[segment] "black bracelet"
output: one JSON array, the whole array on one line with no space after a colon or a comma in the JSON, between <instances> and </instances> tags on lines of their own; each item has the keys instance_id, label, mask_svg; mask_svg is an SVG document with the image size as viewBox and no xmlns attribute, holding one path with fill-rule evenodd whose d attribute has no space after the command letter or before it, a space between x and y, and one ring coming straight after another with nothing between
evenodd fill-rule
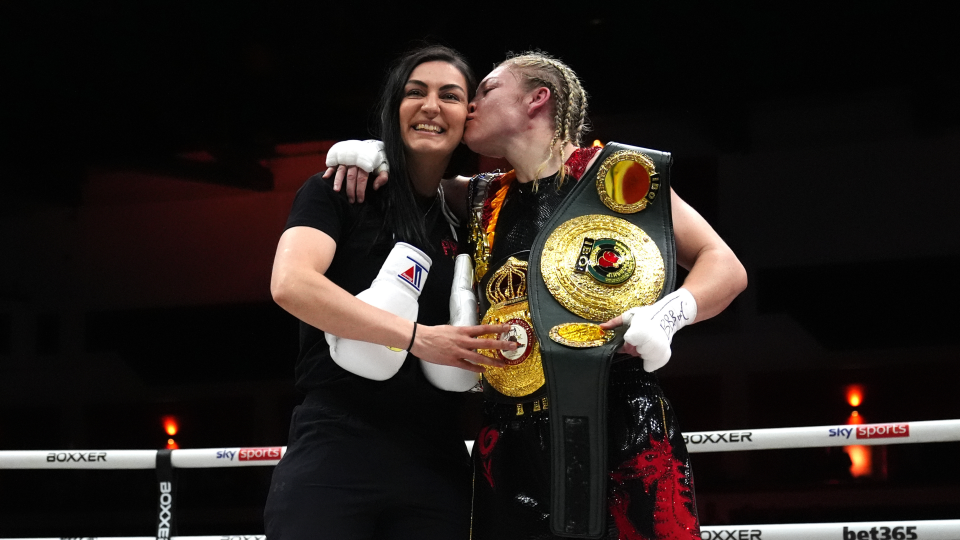
<instances>
[{"instance_id":1,"label":"black bracelet","mask_svg":"<svg viewBox=\"0 0 960 540\"><path fill-rule=\"evenodd\" d=\"M410 353L410 350L414 344L415 339L417 330L417 323L415 320L414 323L413 330L410 342L406 350Z\"/></svg>"}]
</instances>

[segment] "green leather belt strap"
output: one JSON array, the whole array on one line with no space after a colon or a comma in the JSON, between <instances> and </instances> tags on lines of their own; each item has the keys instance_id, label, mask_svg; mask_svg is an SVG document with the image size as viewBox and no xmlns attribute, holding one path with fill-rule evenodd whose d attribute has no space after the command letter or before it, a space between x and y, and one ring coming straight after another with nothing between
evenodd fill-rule
<instances>
[{"instance_id":1,"label":"green leather belt strap","mask_svg":"<svg viewBox=\"0 0 960 540\"><path fill-rule=\"evenodd\" d=\"M550 329L562 323L591 322L567 310L551 294L544 281L540 264L547 239L556 228L571 219L586 215L601 214L621 218L641 228L655 242L663 257L665 274L661 296L674 288L676 259L670 205L669 170L671 157L669 153L609 143L541 230L532 247L528 272L528 291L533 325L541 347L550 407L551 485L550 527L555 534L566 537L599 538L606 532L607 504L607 468L606 391L612 358L623 342L622 329L605 345L587 348L573 348L553 341L549 336ZM618 213L605 206L598 195L597 174L605 160L619 150L640 151L652 160L659 176L658 192L641 212Z\"/></svg>"}]
</instances>

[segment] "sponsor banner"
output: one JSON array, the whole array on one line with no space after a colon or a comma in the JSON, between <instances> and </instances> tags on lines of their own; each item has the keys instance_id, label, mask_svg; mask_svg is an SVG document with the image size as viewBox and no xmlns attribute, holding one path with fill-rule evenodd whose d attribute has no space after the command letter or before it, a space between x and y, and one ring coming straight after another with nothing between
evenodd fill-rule
<instances>
[{"instance_id":1,"label":"sponsor banner","mask_svg":"<svg viewBox=\"0 0 960 540\"><path fill-rule=\"evenodd\" d=\"M36 451L0 451L0 469L154 469L157 450L38 450Z\"/></svg>"},{"instance_id":2,"label":"sponsor banner","mask_svg":"<svg viewBox=\"0 0 960 540\"><path fill-rule=\"evenodd\" d=\"M960 441L960 420L937 420L904 423L870 424L855 426L825 426L683 433L689 453L792 448L803 448L856 445L879 445ZM154 469L157 450L38 450L32 451L0 450L0 469ZM286 447L264 447L260 448L230 448L184 449L171 451L173 467L190 468L273 465L282 457ZM468 448L472 447L474 441L465 441Z\"/></svg>"},{"instance_id":3,"label":"sponsor banner","mask_svg":"<svg viewBox=\"0 0 960 540\"><path fill-rule=\"evenodd\" d=\"M268 466L273 465L285 454L286 447L273 447L245 448L234 447L230 448L208 449L185 449L173 451L173 466L179 468L209 468L247 466Z\"/></svg>"},{"instance_id":4,"label":"sponsor banner","mask_svg":"<svg viewBox=\"0 0 960 540\"><path fill-rule=\"evenodd\" d=\"M960 420L940 420L877 424L761 429L733 431L693 432L683 434L689 453L789 448L805 448L854 445L881 445L934 442L960 441Z\"/></svg>"},{"instance_id":5,"label":"sponsor banner","mask_svg":"<svg viewBox=\"0 0 960 540\"><path fill-rule=\"evenodd\" d=\"M237 457L238 461L276 461L281 458L283 451L283 447L263 447L261 448L242 448L240 449Z\"/></svg>"},{"instance_id":6,"label":"sponsor banner","mask_svg":"<svg viewBox=\"0 0 960 540\"><path fill-rule=\"evenodd\" d=\"M760 529L748 529L732 527L713 527L708 530L701 530L701 540L765 540Z\"/></svg>"},{"instance_id":7,"label":"sponsor banner","mask_svg":"<svg viewBox=\"0 0 960 540\"><path fill-rule=\"evenodd\" d=\"M705 445L736 444L744 444L753 442L753 431L738 431L736 432L706 432L687 434L683 435L684 441L688 446Z\"/></svg>"},{"instance_id":8,"label":"sponsor banner","mask_svg":"<svg viewBox=\"0 0 960 540\"><path fill-rule=\"evenodd\" d=\"M161 481L159 484L160 498L159 496L158 522L156 539L171 538L171 533L173 518L174 501L172 491L172 482L168 481Z\"/></svg>"},{"instance_id":9,"label":"sponsor banner","mask_svg":"<svg viewBox=\"0 0 960 540\"><path fill-rule=\"evenodd\" d=\"M48 463L86 463L107 462L107 452L103 451L92 451L90 452L49 452L45 458Z\"/></svg>"},{"instance_id":10,"label":"sponsor banner","mask_svg":"<svg viewBox=\"0 0 960 540\"><path fill-rule=\"evenodd\" d=\"M886 526L875 526L868 528L851 527L843 526L843 540L920 540L916 530L918 526L898 526L894 527Z\"/></svg>"},{"instance_id":11,"label":"sponsor banner","mask_svg":"<svg viewBox=\"0 0 960 540\"><path fill-rule=\"evenodd\" d=\"M829 428L827 437L848 440L903 438L910 437L910 423L896 423L894 424L870 424L850 426L841 426Z\"/></svg>"},{"instance_id":12,"label":"sponsor banner","mask_svg":"<svg viewBox=\"0 0 960 540\"><path fill-rule=\"evenodd\" d=\"M904 423L900 424L890 424L868 425L862 425L857 427L857 439L885 438L904 437L910 437L909 424Z\"/></svg>"},{"instance_id":13,"label":"sponsor banner","mask_svg":"<svg viewBox=\"0 0 960 540\"><path fill-rule=\"evenodd\" d=\"M960 520L945 520L884 522L825 523L815 524L751 525L701 526L701 540L953 540L960 539Z\"/></svg>"}]
</instances>

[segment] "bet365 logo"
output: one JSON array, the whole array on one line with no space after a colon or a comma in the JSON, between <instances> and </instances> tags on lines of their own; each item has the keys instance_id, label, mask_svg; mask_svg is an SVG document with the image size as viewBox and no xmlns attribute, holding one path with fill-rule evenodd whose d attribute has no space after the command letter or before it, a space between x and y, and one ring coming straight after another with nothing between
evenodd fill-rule
<instances>
[{"instance_id":1,"label":"bet365 logo","mask_svg":"<svg viewBox=\"0 0 960 540\"><path fill-rule=\"evenodd\" d=\"M844 540L917 540L916 526L901 526L892 528L883 526L879 527L872 527L867 530L852 530L845 526L843 529L843 536Z\"/></svg>"}]
</instances>

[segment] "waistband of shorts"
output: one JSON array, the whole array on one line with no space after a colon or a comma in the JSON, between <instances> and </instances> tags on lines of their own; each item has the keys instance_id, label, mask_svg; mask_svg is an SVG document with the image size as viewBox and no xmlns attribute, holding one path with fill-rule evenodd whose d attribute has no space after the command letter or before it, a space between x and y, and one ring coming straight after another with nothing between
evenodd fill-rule
<instances>
[{"instance_id":1,"label":"waistband of shorts","mask_svg":"<svg viewBox=\"0 0 960 540\"><path fill-rule=\"evenodd\" d=\"M483 405L485 415L495 417L500 419L531 418L542 416L549 410L549 399L546 396L538 398L514 403L507 403L486 401Z\"/></svg>"}]
</instances>

